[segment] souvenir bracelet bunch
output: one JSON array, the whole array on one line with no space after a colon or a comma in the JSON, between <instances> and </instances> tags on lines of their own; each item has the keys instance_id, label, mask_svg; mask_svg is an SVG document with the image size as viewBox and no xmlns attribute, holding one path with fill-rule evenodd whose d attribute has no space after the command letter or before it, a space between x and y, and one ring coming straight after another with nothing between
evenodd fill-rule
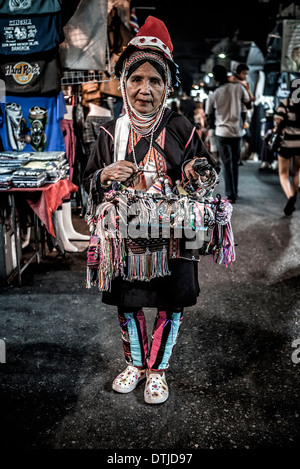
<instances>
[{"instance_id":1,"label":"souvenir bracelet bunch","mask_svg":"<svg viewBox=\"0 0 300 469\"><path fill-rule=\"evenodd\" d=\"M105 193L103 202L96 206L89 206L85 218L91 234L87 258L87 269L86 284L87 288L97 285L100 291L110 290L111 280L119 276L129 281L137 280L146 281L170 274L168 259L182 258L182 249L196 248L202 254L210 254L216 263L224 263L227 268L235 259L234 239L231 224L232 205L219 195L213 197L213 191L219 180L216 171L202 159L197 168L197 160L194 166L199 175L198 182L187 178L177 182L173 189L167 176L161 176L147 192L137 191L120 183L113 183L110 190ZM203 243L204 233L211 232L209 242Z\"/></svg>"}]
</instances>

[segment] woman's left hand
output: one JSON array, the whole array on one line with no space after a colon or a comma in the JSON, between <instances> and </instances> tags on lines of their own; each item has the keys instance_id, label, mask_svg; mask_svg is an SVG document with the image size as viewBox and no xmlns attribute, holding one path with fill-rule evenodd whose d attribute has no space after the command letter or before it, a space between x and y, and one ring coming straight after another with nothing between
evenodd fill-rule
<instances>
[{"instance_id":1,"label":"woman's left hand","mask_svg":"<svg viewBox=\"0 0 300 469\"><path fill-rule=\"evenodd\" d=\"M201 160L201 159L206 160L206 158L204 157L194 157L193 159L184 166L184 171L188 179L192 178L194 182L195 181L201 182L199 180L199 178L202 182L206 182L209 179L211 178L211 173L209 169L205 169L204 172L202 170L202 174L200 174L192 168L194 164L196 159Z\"/></svg>"},{"instance_id":2,"label":"woman's left hand","mask_svg":"<svg viewBox=\"0 0 300 469\"><path fill-rule=\"evenodd\" d=\"M193 166L195 162L196 157L194 157L194 159L188 162L184 167L184 172L187 178L190 179L190 176L194 181L198 180L199 175L193 168Z\"/></svg>"}]
</instances>

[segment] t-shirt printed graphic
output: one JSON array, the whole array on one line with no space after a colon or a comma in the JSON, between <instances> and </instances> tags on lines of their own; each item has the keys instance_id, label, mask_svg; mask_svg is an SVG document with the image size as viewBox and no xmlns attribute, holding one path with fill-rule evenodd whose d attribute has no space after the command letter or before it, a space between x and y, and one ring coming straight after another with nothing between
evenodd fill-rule
<instances>
[{"instance_id":1,"label":"t-shirt printed graphic","mask_svg":"<svg viewBox=\"0 0 300 469\"><path fill-rule=\"evenodd\" d=\"M4 17L0 18L0 53L4 55L31 54L56 48L63 41L63 32L60 14L54 14L52 15L23 17Z\"/></svg>"},{"instance_id":2,"label":"t-shirt printed graphic","mask_svg":"<svg viewBox=\"0 0 300 469\"><path fill-rule=\"evenodd\" d=\"M3 56L3 60L0 59L0 77L5 83L6 93L18 93L23 94L27 93L38 94L44 94L54 91L59 92L61 88L61 76L59 59L57 51L50 51L42 54L23 56L14 56L14 60L9 60L8 56Z\"/></svg>"},{"instance_id":3,"label":"t-shirt printed graphic","mask_svg":"<svg viewBox=\"0 0 300 469\"><path fill-rule=\"evenodd\" d=\"M27 97L11 95L6 95L6 103L0 103L0 135L4 150L23 151L65 151L65 146L64 139L60 124L66 112L66 108L63 93L61 92L57 95Z\"/></svg>"},{"instance_id":4,"label":"t-shirt printed graphic","mask_svg":"<svg viewBox=\"0 0 300 469\"><path fill-rule=\"evenodd\" d=\"M46 14L58 12L62 9L61 8L59 0L0 0L0 14L13 15L43 14Z\"/></svg>"}]
</instances>

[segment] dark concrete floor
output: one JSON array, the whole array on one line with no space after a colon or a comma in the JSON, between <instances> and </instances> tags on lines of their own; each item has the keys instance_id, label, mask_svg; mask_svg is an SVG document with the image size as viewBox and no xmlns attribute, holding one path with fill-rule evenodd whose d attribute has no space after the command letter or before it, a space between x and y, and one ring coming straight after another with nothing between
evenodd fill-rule
<instances>
[{"instance_id":1,"label":"dark concrete floor","mask_svg":"<svg viewBox=\"0 0 300 469\"><path fill-rule=\"evenodd\" d=\"M2 448L12 451L20 450L81 449L106 450L106 458L125 449L130 455L146 449L153 453L185 453L212 450L210 454L223 450L246 450L286 450L290 453L300 447L300 363L293 359L293 342L300 337L300 309L299 290L300 266L299 209L290 218L283 215L285 198L279 184L277 173L262 174L258 171L259 163L247 161L240 168L240 197L234 207L232 222L235 237L237 259L229 269L203 258L198 266L201 291L197 305L186 309L183 325L167 376L170 392L169 400L164 405L148 406L143 399L143 383L129 395L116 394L111 388L112 380L125 367L115 307L103 306L99 290L85 288L86 245L81 243L82 252L60 256L56 253L49 254L39 265L33 264L24 272L21 287L16 282L1 289L0 304L0 339L5 340L7 360L1 367ZM88 233L84 220L74 214L74 226L79 231ZM155 311L149 309L146 313L150 331ZM224 194L222 180L218 190Z\"/></svg>"}]
</instances>

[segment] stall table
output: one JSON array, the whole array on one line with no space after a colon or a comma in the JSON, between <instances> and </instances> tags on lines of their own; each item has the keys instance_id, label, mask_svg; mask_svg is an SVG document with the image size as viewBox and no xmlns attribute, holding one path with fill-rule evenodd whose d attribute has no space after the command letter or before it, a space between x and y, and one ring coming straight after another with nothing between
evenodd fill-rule
<instances>
[{"instance_id":1,"label":"stall table","mask_svg":"<svg viewBox=\"0 0 300 469\"><path fill-rule=\"evenodd\" d=\"M54 183L48 183L36 188L20 188L14 187L7 190L2 190L1 193L7 194L11 199L12 215L15 237L16 259L17 264L16 271L18 275L20 285L21 283L21 275L22 273L32 260L36 259L39 264L40 260L40 256L38 230L38 225L39 221L44 225L46 230L54 237L56 236L52 220L52 217L54 213L61 204L63 200L70 192L76 192L79 188L70 181L66 179L62 179ZM17 235L19 235L19 230L17 230L15 197L17 194L21 194L34 212L35 244L35 251L32 257L21 267L21 255L19 255L19 251L18 244L20 240ZM3 243L3 238L0 242Z\"/></svg>"}]
</instances>

